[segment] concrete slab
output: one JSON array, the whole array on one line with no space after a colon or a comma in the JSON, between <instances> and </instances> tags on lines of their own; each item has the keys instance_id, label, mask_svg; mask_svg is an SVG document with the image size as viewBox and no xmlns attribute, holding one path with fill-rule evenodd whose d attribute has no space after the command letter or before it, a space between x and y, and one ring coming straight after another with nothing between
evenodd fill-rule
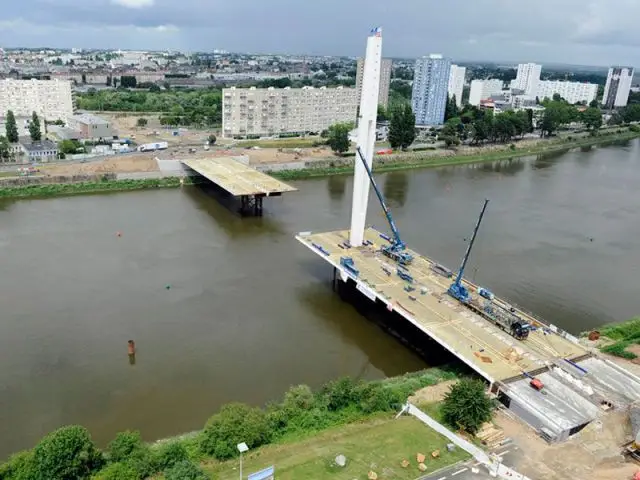
<instances>
[{"instance_id":1,"label":"concrete slab","mask_svg":"<svg viewBox=\"0 0 640 480\"><path fill-rule=\"evenodd\" d=\"M182 163L205 177L234 196L264 195L266 196L277 195L298 190L293 187L254 169L230 157L206 158L181 160Z\"/></svg>"}]
</instances>

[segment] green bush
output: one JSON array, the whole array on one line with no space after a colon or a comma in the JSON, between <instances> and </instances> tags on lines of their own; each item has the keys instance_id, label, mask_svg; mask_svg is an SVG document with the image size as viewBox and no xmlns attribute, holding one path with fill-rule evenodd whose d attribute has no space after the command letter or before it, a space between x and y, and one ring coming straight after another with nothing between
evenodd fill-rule
<instances>
[{"instance_id":1,"label":"green bush","mask_svg":"<svg viewBox=\"0 0 640 480\"><path fill-rule=\"evenodd\" d=\"M376 412L381 412L395 410L406 400L400 393L379 383L370 383L362 386L358 391L359 403L359 407L363 412L368 414Z\"/></svg>"},{"instance_id":2,"label":"green bush","mask_svg":"<svg viewBox=\"0 0 640 480\"><path fill-rule=\"evenodd\" d=\"M127 431L118 433L114 439L108 444L109 458L111 462L121 462L128 459L133 453L142 449L144 445L140 433L137 431Z\"/></svg>"},{"instance_id":3,"label":"green bush","mask_svg":"<svg viewBox=\"0 0 640 480\"><path fill-rule=\"evenodd\" d=\"M487 396L485 385L482 381L469 379L464 379L454 385L446 395L442 407L442 412L444 421L453 427L461 429L473 434L475 434L482 424L490 420L492 416L492 411L495 406L493 400Z\"/></svg>"},{"instance_id":4,"label":"green bush","mask_svg":"<svg viewBox=\"0 0 640 480\"><path fill-rule=\"evenodd\" d=\"M118 462L111 464L92 477L92 480L138 480L141 478L134 468L127 463Z\"/></svg>"},{"instance_id":5,"label":"green bush","mask_svg":"<svg viewBox=\"0 0 640 480\"><path fill-rule=\"evenodd\" d=\"M288 413L295 414L302 410L309 410L314 406L316 399L314 394L309 386L305 385L298 385L290 388L285 394L282 406Z\"/></svg>"},{"instance_id":6,"label":"green bush","mask_svg":"<svg viewBox=\"0 0 640 480\"><path fill-rule=\"evenodd\" d=\"M339 410L347 407L352 404L357 400L356 395L356 384L352 378L345 377L336 381L330 382L324 386L321 393L325 399L328 410L333 411Z\"/></svg>"},{"instance_id":7,"label":"green bush","mask_svg":"<svg viewBox=\"0 0 640 480\"><path fill-rule=\"evenodd\" d=\"M626 350L626 349L631 343L627 341L621 341L601 348L602 352L606 353L623 358L631 360L637 358L635 354Z\"/></svg>"},{"instance_id":8,"label":"green bush","mask_svg":"<svg viewBox=\"0 0 640 480\"><path fill-rule=\"evenodd\" d=\"M237 444L245 442L251 449L267 443L270 439L269 425L265 412L258 408L253 408L247 405L239 403L233 403L223 406L218 414L212 416L205 426L202 436L201 447L202 451L221 460L237 456Z\"/></svg>"},{"instance_id":9,"label":"green bush","mask_svg":"<svg viewBox=\"0 0 640 480\"><path fill-rule=\"evenodd\" d=\"M604 326L601 330L601 334L613 340L628 340L638 338L640 338L640 317L636 317L627 321Z\"/></svg>"},{"instance_id":10,"label":"green bush","mask_svg":"<svg viewBox=\"0 0 640 480\"><path fill-rule=\"evenodd\" d=\"M164 476L166 480L206 480L208 478L200 468L191 462L186 460L178 463L174 466L164 472Z\"/></svg>"},{"instance_id":11,"label":"green bush","mask_svg":"<svg viewBox=\"0 0 640 480\"><path fill-rule=\"evenodd\" d=\"M629 131L636 133L640 132L640 126L633 124L629 126Z\"/></svg>"},{"instance_id":12,"label":"green bush","mask_svg":"<svg viewBox=\"0 0 640 480\"><path fill-rule=\"evenodd\" d=\"M157 470L163 471L177 464L178 463L189 459L187 450L181 442L177 441L174 441L161 445L156 452Z\"/></svg>"},{"instance_id":13,"label":"green bush","mask_svg":"<svg viewBox=\"0 0 640 480\"><path fill-rule=\"evenodd\" d=\"M33 452L29 450L13 454L6 463L0 464L0 480L29 480L34 478L33 461Z\"/></svg>"},{"instance_id":14,"label":"green bush","mask_svg":"<svg viewBox=\"0 0 640 480\"><path fill-rule=\"evenodd\" d=\"M45 436L36 446L33 451L33 480L67 479L72 480L89 478L91 474L99 470L104 462L101 454L92 441L87 430L80 426L67 426L59 429Z\"/></svg>"},{"instance_id":15,"label":"green bush","mask_svg":"<svg viewBox=\"0 0 640 480\"><path fill-rule=\"evenodd\" d=\"M148 445L144 444L142 448L138 449L131 453L126 463L136 472L141 479L147 478L157 472L158 470L156 459L153 453L150 449Z\"/></svg>"}]
</instances>

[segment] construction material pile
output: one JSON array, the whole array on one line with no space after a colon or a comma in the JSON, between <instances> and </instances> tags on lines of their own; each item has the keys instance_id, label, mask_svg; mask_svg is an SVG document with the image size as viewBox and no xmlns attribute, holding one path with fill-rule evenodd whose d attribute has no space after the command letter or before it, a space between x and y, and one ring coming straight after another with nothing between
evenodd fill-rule
<instances>
[{"instance_id":1,"label":"construction material pile","mask_svg":"<svg viewBox=\"0 0 640 480\"><path fill-rule=\"evenodd\" d=\"M505 440L505 436L503 430L496 428L492 423L488 422L483 424L478 432L477 431L476 437L481 440L482 444L490 448L494 448L502 444Z\"/></svg>"}]
</instances>

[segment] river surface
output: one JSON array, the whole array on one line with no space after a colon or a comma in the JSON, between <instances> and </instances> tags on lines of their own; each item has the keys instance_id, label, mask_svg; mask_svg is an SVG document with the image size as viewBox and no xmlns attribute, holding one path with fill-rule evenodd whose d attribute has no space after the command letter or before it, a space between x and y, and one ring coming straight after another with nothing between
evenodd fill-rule
<instances>
[{"instance_id":1,"label":"river surface","mask_svg":"<svg viewBox=\"0 0 640 480\"><path fill-rule=\"evenodd\" d=\"M265 201L264 218L241 218L205 191L195 187L0 203L0 458L34 444L43 434L67 423L85 424L102 446L119 430L139 429L147 441L199 428L225 402L242 401L258 405L279 398L291 384L306 383L315 387L345 374L369 380L424 368L425 361L339 299L330 288L331 269L292 238L296 232L348 228L351 202L351 178L342 176L294 182L301 191ZM467 272L470 278L573 333L640 313L638 279L640 275L640 144L637 140L618 146L481 165L391 173L377 176L406 242L416 250L456 269L485 197L491 199ZM369 222L383 228L386 222L373 196L369 206ZM133 366L127 356L127 340L135 339L138 351Z\"/></svg>"}]
</instances>

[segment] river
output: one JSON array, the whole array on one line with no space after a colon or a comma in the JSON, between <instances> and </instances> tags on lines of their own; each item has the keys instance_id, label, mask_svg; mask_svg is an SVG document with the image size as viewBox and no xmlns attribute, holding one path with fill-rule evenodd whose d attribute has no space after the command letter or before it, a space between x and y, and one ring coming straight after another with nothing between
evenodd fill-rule
<instances>
[{"instance_id":1,"label":"river","mask_svg":"<svg viewBox=\"0 0 640 480\"><path fill-rule=\"evenodd\" d=\"M264 218L240 218L201 188L193 188L0 202L0 458L34 444L43 434L67 423L87 425L98 444L105 445L118 430L139 429L147 441L203 427L206 418L228 401L245 401L256 405L279 398L291 384L306 383L315 386L344 375L373 379L421 369L426 362L339 299L330 288L331 269L292 238L297 231L348 228L352 178L341 176L294 182L301 191L266 200ZM640 275L640 194L640 140L622 145L479 165L391 173L377 176L406 242L420 252L456 269L485 197L491 199L468 269L468 277L573 333L638 314L637 279ZM385 221L373 195L369 207L369 222L385 228ZM127 340L135 339L138 351L133 366L127 356Z\"/></svg>"}]
</instances>

